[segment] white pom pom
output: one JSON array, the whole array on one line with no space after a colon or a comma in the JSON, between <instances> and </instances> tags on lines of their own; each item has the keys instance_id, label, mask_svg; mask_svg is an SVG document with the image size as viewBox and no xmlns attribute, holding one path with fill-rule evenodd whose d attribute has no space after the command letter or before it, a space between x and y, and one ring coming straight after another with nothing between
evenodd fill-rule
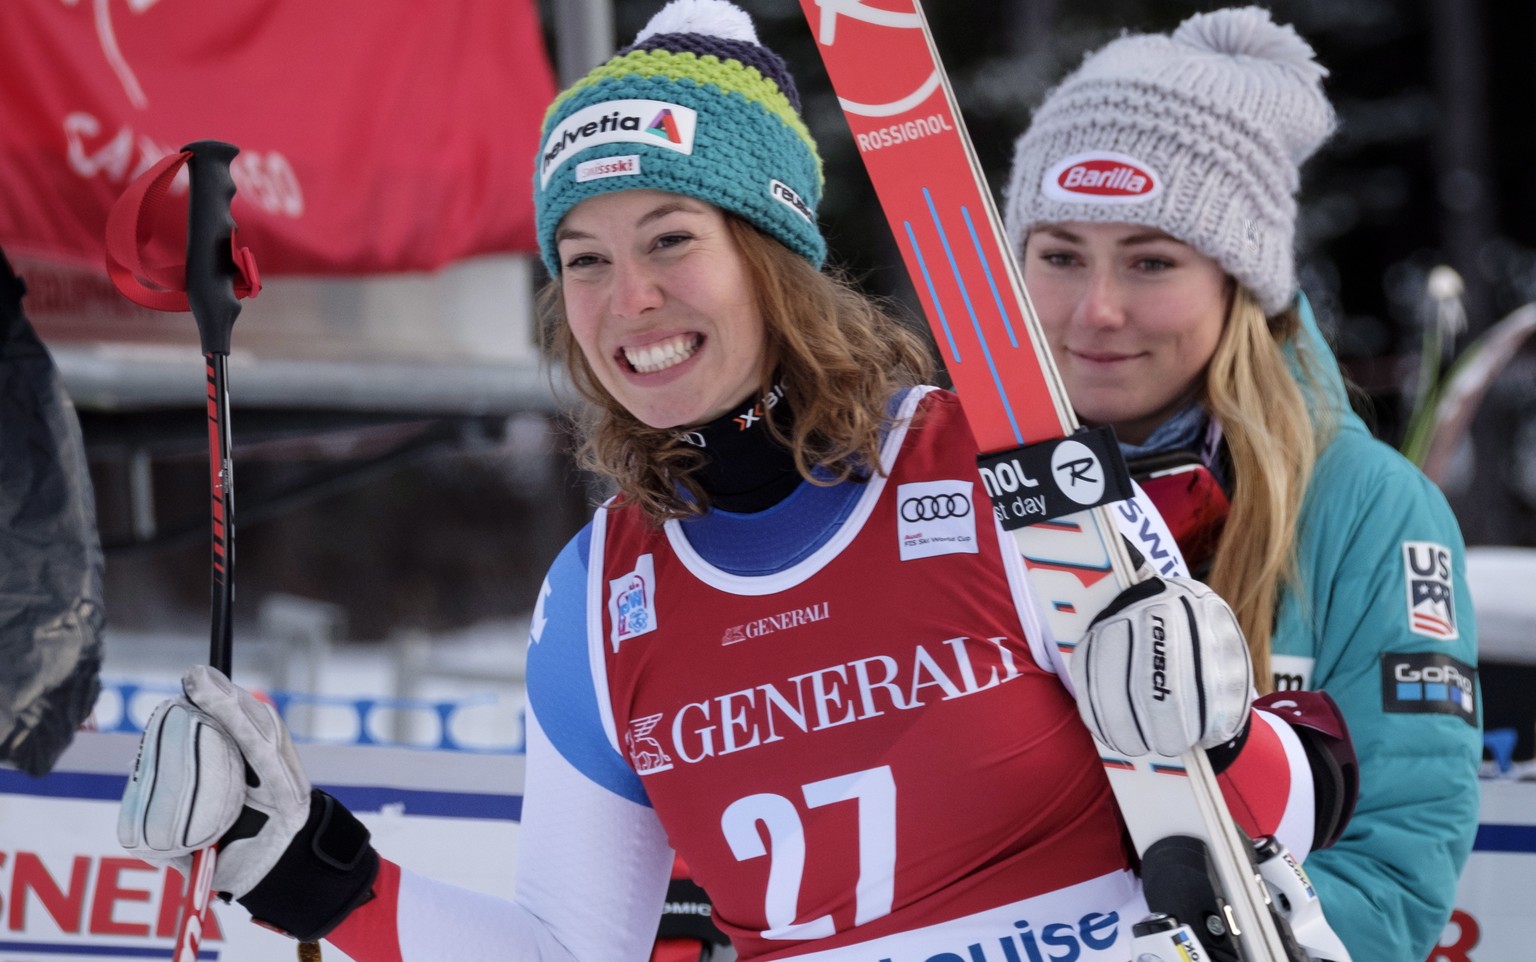
<instances>
[{"instance_id":1,"label":"white pom pom","mask_svg":"<svg viewBox=\"0 0 1536 962\"><path fill-rule=\"evenodd\" d=\"M1314 49L1289 26L1273 23L1268 10L1254 6L1241 8L1229 8L1192 16L1180 25L1172 35L1174 40L1217 53L1235 56L1248 56L1292 65L1320 76L1327 76L1327 70L1316 62Z\"/></svg>"},{"instance_id":2,"label":"white pom pom","mask_svg":"<svg viewBox=\"0 0 1536 962\"><path fill-rule=\"evenodd\" d=\"M747 13L727 0L673 0L652 17L634 40L637 44L652 36L673 33L693 33L759 44L754 25Z\"/></svg>"},{"instance_id":3,"label":"white pom pom","mask_svg":"<svg viewBox=\"0 0 1536 962\"><path fill-rule=\"evenodd\" d=\"M1464 290L1464 283L1458 272L1446 265L1438 265L1429 272L1427 279L1427 292L1431 299L1438 301L1452 300L1462 297Z\"/></svg>"}]
</instances>

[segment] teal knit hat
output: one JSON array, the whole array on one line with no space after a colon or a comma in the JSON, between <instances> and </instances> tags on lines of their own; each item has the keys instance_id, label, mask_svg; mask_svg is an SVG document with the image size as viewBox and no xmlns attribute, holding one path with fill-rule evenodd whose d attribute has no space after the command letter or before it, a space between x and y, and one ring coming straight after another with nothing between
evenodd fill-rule
<instances>
[{"instance_id":1,"label":"teal knit hat","mask_svg":"<svg viewBox=\"0 0 1536 962\"><path fill-rule=\"evenodd\" d=\"M561 219L580 201L603 192L636 189L654 189L693 197L739 215L820 268L827 249L815 218L823 186L821 159L801 116L799 95L782 59L759 43L749 15L725 0L674 0L653 17L633 43L559 95L546 112L533 182L540 253L551 276L559 277L560 267L554 236Z\"/></svg>"}]
</instances>

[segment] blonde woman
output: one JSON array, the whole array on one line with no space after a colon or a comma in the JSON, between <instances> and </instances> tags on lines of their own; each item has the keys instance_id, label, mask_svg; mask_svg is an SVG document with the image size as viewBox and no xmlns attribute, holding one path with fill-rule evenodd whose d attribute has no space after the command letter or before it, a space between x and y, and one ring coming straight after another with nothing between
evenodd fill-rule
<instances>
[{"instance_id":1,"label":"blonde woman","mask_svg":"<svg viewBox=\"0 0 1536 962\"><path fill-rule=\"evenodd\" d=\"M1260 689L1326 691L1343 710L1358 753L1361 786L1353 820L1339 842L1306 863L1331 923L1358 962L1417 962L1427 956L1446 922L1476 827L1481 752L1475 641L1459 528L1440 492L1351 413L1338 369L1296 284L1293 257L1298 167L1330 134L1335 122L1309 45L1258 7L1197 14L1170 35L1125 36L1093 54L1046 97L1017 145L1005 204L1010 236L1021 255L1025 279L1077 413L1088 423L1113 425L1129 460L1199 574L1231 603L1245 632Z\"/></svg>"}]
</instances>

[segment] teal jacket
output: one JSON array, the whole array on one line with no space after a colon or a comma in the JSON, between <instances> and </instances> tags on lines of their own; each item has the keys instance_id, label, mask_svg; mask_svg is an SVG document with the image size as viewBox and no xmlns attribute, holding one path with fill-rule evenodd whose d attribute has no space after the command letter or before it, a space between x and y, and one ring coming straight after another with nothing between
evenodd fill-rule
<instances>
[{"instance_id":1,"label":"teal jacket","mask_svg":"<svg viewBox=\"0 0 1536 962\"><path fill-rule=\"evenodd\" d=\"M1350 409L1336 361L1319 333L1309 305L1302 299L1305 365L1314 380L1310 406L1334 419L1337 431L1320 455L1300 514L1298 552L1300 589L1283 593L1273 642L1277 687L1305 687L1325 691L1338 703L1348 723L1360 765L1360 795L1353 818L1339 843L1309 856L1305 864L1329 920L1357 962L1423 962L1434 947L1453 907L1458 878L1472 847L1480 806L1481 708L1476 676L1476 629L1465 576L1464 545L1456 519L1438 488L1396 451L1376 438Z\"/></svg>"}]
</instances>

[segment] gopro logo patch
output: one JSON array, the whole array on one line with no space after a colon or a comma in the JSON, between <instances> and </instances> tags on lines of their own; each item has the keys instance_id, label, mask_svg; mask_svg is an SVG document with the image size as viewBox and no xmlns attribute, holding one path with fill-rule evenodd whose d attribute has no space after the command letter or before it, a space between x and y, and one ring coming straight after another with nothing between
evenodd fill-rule
<instances>
[{"instance_id":1,"label":"gopro logo patch","mask_svg":"<svg viewBox=\"0 0 1536 962\"><path fill-rule=\"evenodd\" d=\"M1383 710L1390 713L1438 713L1454 715L1471 725L1477 725L1477 670L1459 660L1437 652L1385 654L1382 659Z\"/></svg>"}]
</instances>

